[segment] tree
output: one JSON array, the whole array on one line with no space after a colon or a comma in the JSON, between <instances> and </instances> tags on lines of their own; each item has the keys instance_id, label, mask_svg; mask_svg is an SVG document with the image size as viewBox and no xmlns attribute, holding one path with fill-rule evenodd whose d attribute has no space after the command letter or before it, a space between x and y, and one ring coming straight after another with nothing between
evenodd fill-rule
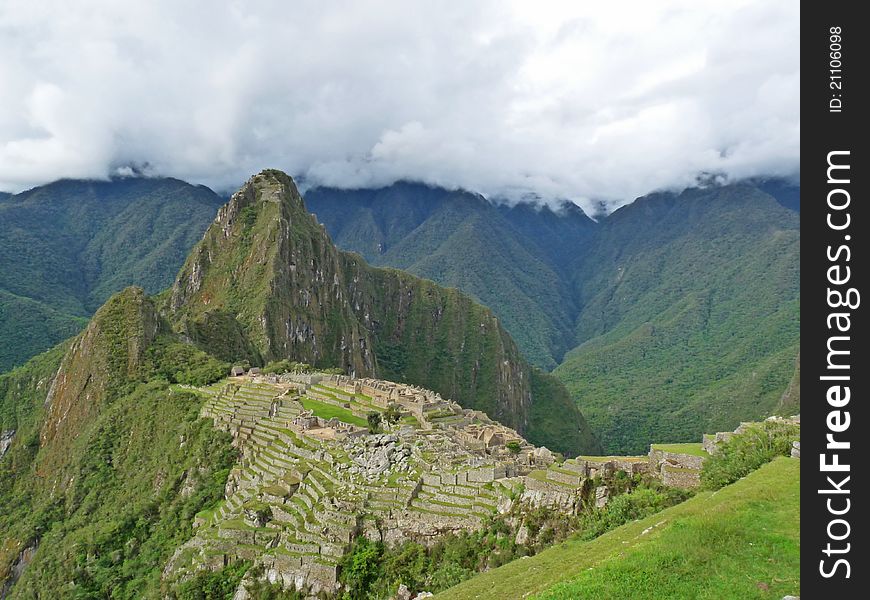
<instances>
[{"instance_id":1,"label":"tree","mask_svg":"<svg viewBox=\"0 0 870 600\"><path fill-rule=\"evenodd\" d=\"M387 423L391 424L395 424L400 420L401 416L401 410L399 406L395 404L390 404L385 411L383 416Z\"/></svg>"},{"instance_id":2,"label":"tree","mask_svg":"<svg viewBox=\"0 0 870 600\"><path fill-rule=\"evenodd\" d=\"M522 450L522 446L517 440L512 440L506 443L506 447L511 454L516 455Z\"/></svg>"},{"instance_id":3,"label":"tree","mask_svg":"<svg viewBox=\"0 0 870 600\"><path fill-rule=\"evenodd\" d=\"M382 420L382 417L381 413L374 411L367 413L367 419L369 432L373 434L379 432Z\"/></svg>"}]
</instances>

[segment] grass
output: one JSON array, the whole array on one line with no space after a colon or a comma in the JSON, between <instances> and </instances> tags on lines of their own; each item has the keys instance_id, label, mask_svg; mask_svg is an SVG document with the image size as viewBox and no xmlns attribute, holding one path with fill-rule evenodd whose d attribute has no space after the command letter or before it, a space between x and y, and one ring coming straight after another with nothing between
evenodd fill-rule
<instances>
[{"instance_id":1,"label":"grass","mask_svg":"<svg viewBox=\"0 0 870 600\"><path fill-rule=\"evenodd\" d=\"M632 462L644 462L649 460L648 456L644 455L642 456L580 456L576 458L579 460L593 462L607 462L611 461ZM674 446L678 446L681 444L674 444Z\"/></svg>"},{"instance_id":2,"label":"grass","mask_svg":"<svg viewBox=\"0 0 870 600\"><path fill-rule=\"evenodd\" d=\"M652 450L656 450L678 454L683 454L704 457L708 457L709 455L703 448L701 443L674 443L670 444L654 444L651 446Z\"/></svg>"},{"instance_id":3,"label":"grass","mask_svg":"<svg viewBox=\"0 0 870 600\"><path fill-rule=\"evenodd\" d=\"M312 410L314 415L328 420L334 417L345 423L364 427L368 426L366 420L353 414L352 412L344 408L315 400L307 397L302 397L301 402L305 410Z\"/></svg>"},{"instance_id":4,"label":"grass","mask_svg":"<svg viewBox=\"0 0 870 600\"><path fill-rule=\"evenodd\" d=\"M540 600L568 600L624 598L641 599L779 599L788 594L800 595L800 503L800 461L783 457L771 462L739 481L716 492L703 492L683 503L639 521L627 524L590 541L570 540L528 559L518 560L468 580L436 596L440 599L463 600L493 598L507 600L534 597Z\"/></svg>"}]
</instances>

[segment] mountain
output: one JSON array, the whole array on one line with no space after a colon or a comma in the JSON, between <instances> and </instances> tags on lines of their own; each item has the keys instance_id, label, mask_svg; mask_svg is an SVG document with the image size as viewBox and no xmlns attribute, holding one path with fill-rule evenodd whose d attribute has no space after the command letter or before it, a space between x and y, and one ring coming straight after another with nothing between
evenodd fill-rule
<instances>
[{"instance_id":1,"label":"mountain","mask_svg":"<svg viewBox=\"0 0 870 600\"><path fill-rule=\"evenodd\" d=\"M594 222L570 203L554 209L542 205L493 203L476 194L404 182L376 190L311 189L304 200L340 248L358 253L372 265L399 268L442 285L455 287L491 309L530 362L560 377L611 451L636 451L651 440L692 439L700 430L729 429L741 420L760 417L766 411L798 411L800 396L792 393L776 406L792 375L798 348L799 188L778 179L651 195ZM172 180L127 179L110 182L60 182L0 201L5 218L0 221L7 267L0 277L0 365L15 364L81 329L101 298L134 282L153 292L169 285L183 258L203 232L220 202L211 192ZM344 303L318 315L345 324L345 344L358 355L346 365L365 363L353 339L377 346L377 365L399 378L427 370L421 363L402 366L403 357L368 335L358 339L360 317ZM323 340L324 331L306 331L308 319L292 323L293 335L271 332L269 339L303 348L305 343L291 341L314 335L317 343L308 357L344 358L341 339ZM114 234L115 249L93 259L94 251L65 251L82 245L87 227ZM324 251L342 281L357 267ZM223 353L265 358L263 343ZM390 294L401 293L404 280L397 274L384 289ZM443 380L439 389L469 389L464 382ZM126 214L136 226L117 226L119 214ZM204 202L183 202L183 196L201 193ZM297 298L294 310L312 310ZM150 194L151 187L178 191ZM253 278L248 291L266 282ZM242 316L255 314L243 303ZM142 234L154 232L146 245ZM245 335L231 337L247 344ZM34 196L26 205L18 198Z\"/></svg>"},{"instance_id":2,"label":"mountain","mask_svg":"<svg viewBox=\"0 0 870 600\"><path fill-rule=\"evenodd\" d=\"M377 264L401 268L445 285L455 285L491 307L533 362L553 372L565 383L609 452L638 452L652 439L679 441L696 437L704 430L733 428L739 421L773 413L791 377L799 341L799 188L783 180L764 181L651 194L593 222L572 205L555 210L526 203L511 205L488 202L478 195L403 183L379 190L313 189L306 194L307 202L341 247L359 252Z\"/></svg>"},{"instance_id":3,"label":"mountain","mask_svg":"<svg viewBox=\"0 0 870 600\"><path fill-rule=\"evenodd\" d=\"M126 178L107 181L63 180L13 195L0 196L0 254L4 267L0 272L0 371L5 371L79 331L96 309L113 293L131 284L141 285L151 294L169 285L188 252L199 238L223 201L209 189L168 178Z\"/></svg>"},{"instance_id":4,"label":"mountain","mask_svg":"<svg viewBox=\"0 0 870 600\"><path fill-rule=\"evenodd\" d=\"M568 353L554 373L578 400L608 452L641 450L648 439L677 440L699 436L704 431L731 428L739 421L761 418L774 412L792 376L799 349L800 282L799 217L769 195L749 184L650 195L622 208L602 221L594 246L576 262L574 285L583 307L576 321L577 348Z\"/></svg>"},{"instance_id":5,"label":"mountain","mask_svg":"<svg viewBox=\"0 0 870 600\"><path fill-rule=\"evenodd\" d=\"M0 377L0 432L5 436L0 475L0 578L15 597L54 597L67 592L86 597L163 597L162 567L182 544L193 537L193 516L222 500L229 472L238 457L229 437L198 416L205 398L200 386L225 376L232 361L247 359L258 364L285 358L347 368L359 375L376 375L429 387L466 405L487 411L566 452L596 453L601 450L564 388L554 378L529 366L492 313L456 290L445 289L401 272L370 267L357 255L340 252L306 209L291 179L278 171L265 171L251 179L223 208L185 261L171 288L154 297L134 286L112 296L94 315L82 333Z\"/></svg>"},{"instance_id":6,"label":"mountain","mask_svg":"<svg viewBox=\"0 0 870 600\"><path fill-rule=\"evenodd\" d=\"M560 213L547 207L524 204L513 207L491 203L479 195L460 190L452 191L402 181L389 187L376 190L341 190L329 188L315 188L305 193L306 203L322 222L341 248L359 253L371 264L398 268L446 286L457 287L494 310L530 361L541 368L553 369L566 351L573 347L573 317L577 309L564 269L582 250L595 225L578 207L565 205Z\"/></svg>"},{"instance_id":7,"label":"mountain","mask_svg":"<svg viewBox=\"0 0 870 600\"><path fill-rule=\"evenodd\" d=\"M200 397L170 384L165 373L182 361L189 372L176 379L182 383L201 383L206 378L225 373L228 367L178 339L141 288L130 288L108 299L81 334L0 377L0 429L11 441L0 461L0 583L0 595L18 598L51 597L159 597L161 569L154 566L167 560L173 549L191 537L193 514L222 498L225 478L237 456L228 438L199 417Z\"/></svg>"},{"instance_id":8,"label":"mountain","mask_svg":"<svg viewBox=\"0 0 870 600\"><path fill-rule=\"evenodd\" d=\"M339 367L357 376L374 376L421 385L469 407L485 411L488 415L528 435L532 441L572 453L596 446L575 406L549 375L530 367L493 313L455 289L446 289L398 270L372 268L358 255L338 251L321 225L308 212L292 180L279 171L265 171L251 179L222 209L186 262L165 301L168 314L179 331L224 360L248 360L256 365L286 357L324 367ZM562 416L553 424L553 414Z\"/></svg>"}]
</instances>

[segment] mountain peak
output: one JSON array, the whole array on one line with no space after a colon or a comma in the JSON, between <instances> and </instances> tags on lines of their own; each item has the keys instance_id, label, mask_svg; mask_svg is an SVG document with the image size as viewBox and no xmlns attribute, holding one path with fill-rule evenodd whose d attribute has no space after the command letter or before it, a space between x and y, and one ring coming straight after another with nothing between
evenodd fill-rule
<instances>
[{"instance_id":1,"label":"mountain peak","mask_svg":"<svg viewBox=\"0 0 870 600\"><path fill-rule=\"evenodd\" d=\"M548 376L533 374L514 343L492 312L463 294L401 272L370 267L357 255L340 252L314 216L308 212L292 178L278 170L266 170L250 178L221 210L180 271L163 308L174 329L222 360L261 364L286 358L320 367L338 367L354 376L376 376L423 385L470 408L476 408L532 437L541 430L537 421L547 410L531 413L535 382ZM549 393L539 401L556 404L566 415L566 428L546 440L546 444L573 454L597 446L579 412L568 398Z\"/></svg>"}]
</instances>

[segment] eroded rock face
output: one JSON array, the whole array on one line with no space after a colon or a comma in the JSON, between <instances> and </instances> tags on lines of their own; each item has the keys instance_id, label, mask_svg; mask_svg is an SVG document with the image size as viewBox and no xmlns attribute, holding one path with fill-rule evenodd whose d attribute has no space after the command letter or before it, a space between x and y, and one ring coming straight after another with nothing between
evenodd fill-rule
<instances>
[{"instance_id":1,"label":"eroded rock face","mask_svg":"<svg viewBox=\"0 0 870 600\"><path fill-rule=\"evenodd\" d=\"M0 434L0 458L2 458L8 450L11 445L13 439L15 434L15 430L13 429L1 431Z\"/></svg>"}]
</instances>

